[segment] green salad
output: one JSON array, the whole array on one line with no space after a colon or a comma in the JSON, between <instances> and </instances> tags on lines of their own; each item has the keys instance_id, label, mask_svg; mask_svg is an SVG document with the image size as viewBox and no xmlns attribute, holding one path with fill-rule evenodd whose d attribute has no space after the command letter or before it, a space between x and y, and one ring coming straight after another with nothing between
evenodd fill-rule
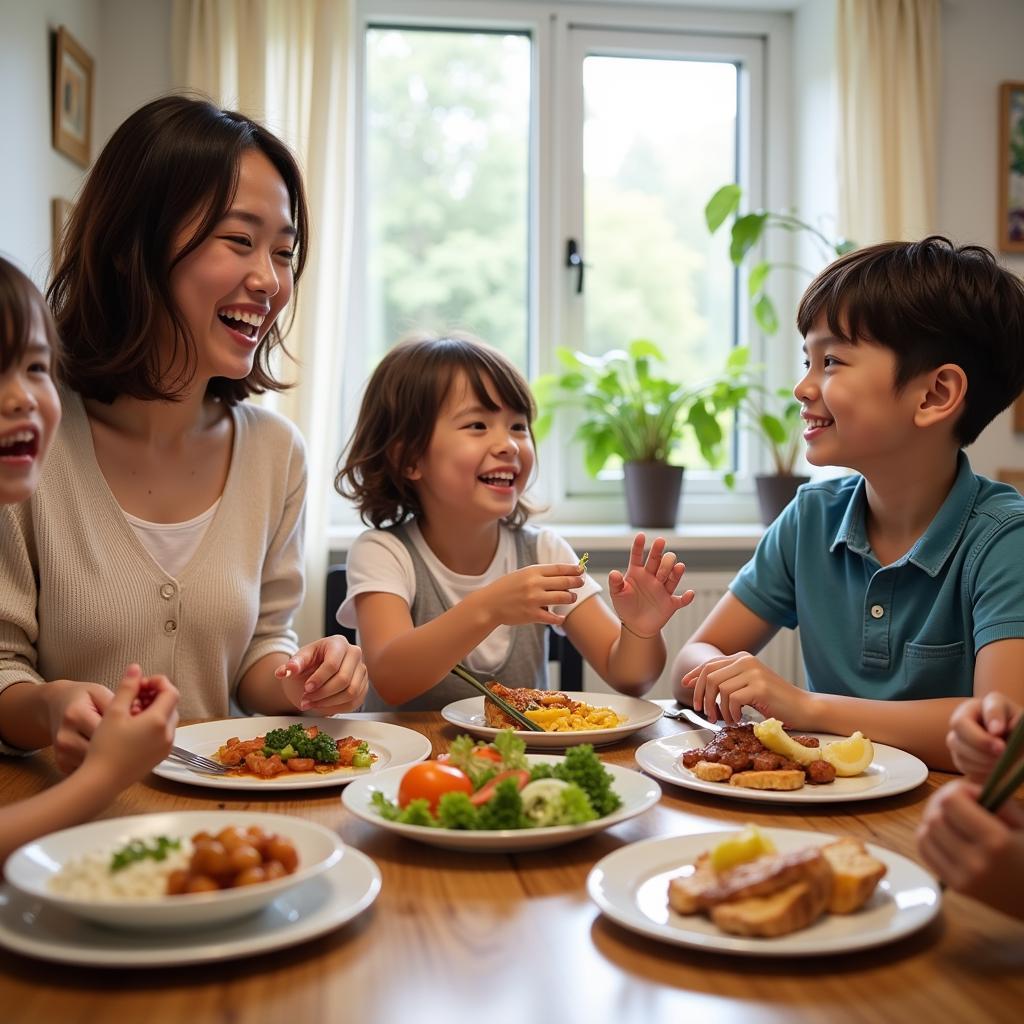
<instances>
[{"instance_id":1,"label":"green salad","mask_svg":"<svg viewBox=\"0 0 1024 1024\"><path fill-rule=\"evenodd\" d=\"M411 766L401 780L397 801L390 800L378 791L371 798L381 817L389 821L426 827L471 830L518 829L580 824L607 816L623 804L612 788L613 776L605 769L589 743L569 748L563 761L529 764L525 752L525 742L508 729L488 743L461 736L453 742L447 755Z\"/></svg>"}]
</instances>

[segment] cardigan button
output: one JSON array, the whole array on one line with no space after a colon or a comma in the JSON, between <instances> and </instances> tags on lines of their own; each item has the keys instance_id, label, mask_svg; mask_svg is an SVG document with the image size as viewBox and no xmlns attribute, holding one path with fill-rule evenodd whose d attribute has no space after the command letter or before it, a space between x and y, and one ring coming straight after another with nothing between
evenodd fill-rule
<instances>
[{"instance_id":1,"label":"cardigan button","mask_svg":"<svg viewBox=\"0 0 1024 1024\"><path fill-rule=\"evenodd\" d=\"M160 588L160 595L165 599L169 600L175 595L176 589L173 583L165 583Z\"/></svg>"},{"instance_id":2,"label":"cardigan button","mask_svg":"<svg viewBox=\"0 0 1024 1024\"><path fill-rule=\"evenodd\" d=\"M170 619L164 623L164 630L166 634L171 635L175 634L177 627L176 620Z\"/></svg>"}]
</instances>

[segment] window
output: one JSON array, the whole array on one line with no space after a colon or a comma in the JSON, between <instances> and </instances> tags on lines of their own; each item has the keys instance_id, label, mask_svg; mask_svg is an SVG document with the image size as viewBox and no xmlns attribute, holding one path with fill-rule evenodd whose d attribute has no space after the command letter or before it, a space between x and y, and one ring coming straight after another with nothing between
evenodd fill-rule
<instances>
[{"instance_id":1,"label":"window","mask_svg":"<svg viewBox=\"0 0 1024 1024\"><path fill-rule=\"evenodd\" d=\"M766 202L761 143L769 104L765 52L773 39L782 47L787 26L778 16L553 3L441 0L426 6L403 0L361 0L361 60L357 70L357 267L349 334L362 340L346 363L344 437L351 431L362 383L389 345L412 328L472 330L506 352L531 378L554 367L558 344L599 353L648 336L665 350L671 374L695 383L720 368L730 346L747 341L749 322L741 282L728 259L726 232L710 237L703 222L703 205L719 185L738 179L753 203ZM613 466L598 481L588 477L565 434L542 445L537 494L561 520L620 522L624 515L620 475ZM687 474L684 519L756 519L748 488L726 493L719 471L701 470L699 455L683 451ZM757 466L742 437L732 440L733 465L743 482ZM586 264L582 293L565 255L572 239ZM353 517L339 498L334 518Z\"/></svg>"}]
</instances>

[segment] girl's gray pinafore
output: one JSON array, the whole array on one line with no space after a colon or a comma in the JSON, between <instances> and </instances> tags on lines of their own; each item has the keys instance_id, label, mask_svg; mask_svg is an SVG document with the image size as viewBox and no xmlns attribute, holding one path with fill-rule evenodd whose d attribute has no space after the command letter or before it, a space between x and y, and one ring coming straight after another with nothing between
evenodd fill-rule
<instances>
[{"instance_id":1,"label":"girl's gray pinafore","mask_svg":"<svg viewBox=\"0 0 1024 1024\"><path fill-rule=\"evenodd\" d=\"M512 627L512 639L506 659L493 674L493 678L509 687L547 688L547 627L543 622ZM411 609L412 624L417 627L436 618L451 607L408 534L404 526L390 527L390 532L403 543L410 556L415 571L415 593ZM400 706L402 710L439 710L453 701L478 695L476 690L450 672L444 679L422 695ZM537 564L537 530L528 526L513 530L517 568ZM376 691L371 682L363 711L381 711L394 709Z\"/></svg>"}]
</instances>

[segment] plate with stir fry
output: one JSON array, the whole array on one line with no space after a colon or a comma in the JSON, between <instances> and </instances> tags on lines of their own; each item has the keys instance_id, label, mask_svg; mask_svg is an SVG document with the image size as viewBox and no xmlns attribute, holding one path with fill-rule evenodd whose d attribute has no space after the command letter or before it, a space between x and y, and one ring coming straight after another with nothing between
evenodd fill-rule
<instances>
[{"instance_id":1,"label":"plate with stir fry","mask_svg":"<svg viewBox=\"0 0 1024 1024\"><path fill-rule=\"evenodd\" d=\"M172 781L213 788L275 790L340 786L364 775L429 758L432 745L421 733L395 725L373 721L339 718L266 717L250 719L236 718L185 726L177 730L174 744L226 766L226 774L207 774L167 758L153 770L155 775Z\"/></svg>"}]
</instances>

